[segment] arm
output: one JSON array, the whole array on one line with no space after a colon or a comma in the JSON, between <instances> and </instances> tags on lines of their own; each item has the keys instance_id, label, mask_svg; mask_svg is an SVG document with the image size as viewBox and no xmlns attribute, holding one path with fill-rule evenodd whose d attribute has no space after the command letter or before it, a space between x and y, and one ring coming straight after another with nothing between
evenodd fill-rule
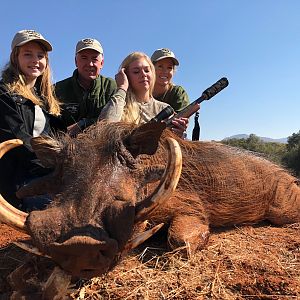
<instances>
[{"instance_id":1,"label":"arm","mask_svg":"<svg viewBox=\"0 0 300 300\"><path fill-rule=\"evenodd\" d=\"M126 102L125 100L126 96L126 92L122 89L118 88L116 92L102 110L99 117L99 121L105 119L111 122L117 122L121 120Z\"/></svg>"},{"instance_id":2,"label":"arm","mask_svg":"<svg viewBox=\"0 0 300 300\"><path fill-rule=\"evenodd\" d=\"M124 111L124 108L126 104L126 95L129 84L127 76L124 71L125 71L124 68L117 73L115 77L117 85L117 90L112 96L110 100L105 106L102 110L100 114L99 120L106 119L110 121L111 122L116 122L121 121L122 116Z\"/></svg>"}]
</instances>

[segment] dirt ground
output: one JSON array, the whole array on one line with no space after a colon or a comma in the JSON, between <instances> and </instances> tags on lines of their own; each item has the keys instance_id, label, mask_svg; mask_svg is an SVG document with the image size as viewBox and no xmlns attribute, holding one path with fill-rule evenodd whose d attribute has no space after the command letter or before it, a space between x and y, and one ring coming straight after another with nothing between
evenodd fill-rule
<instances>
[{"instance_id":1,"label":"dirt ground","mask_svg":"<svg viewBox=\"0 0 300 300\"><path fill-rule=\"evenodd\" d=\"M247 226L212 232L207 248L197 253L194 257L187 259L182 257L178 251L168 252L166 248L166 242L162 234L157 235L130 254L113 270L106 275L86 281L82 280L73 281L66 289L66 296L58 299L184 299L300 299L300 224L294 224L283 227L275 227L268 224L263 224L254 227ZM11 243L16 240L26 238L26 235L16 232L1 223L0 228L0 299L42 299L43 285L55 265L46 258L39 258L27 253ZM7 276L14 270L25 263L31 266L31 271L26 273L21 281L26 284L27 297L15 292L9 283Z\"/></svg>"}]
</instances>

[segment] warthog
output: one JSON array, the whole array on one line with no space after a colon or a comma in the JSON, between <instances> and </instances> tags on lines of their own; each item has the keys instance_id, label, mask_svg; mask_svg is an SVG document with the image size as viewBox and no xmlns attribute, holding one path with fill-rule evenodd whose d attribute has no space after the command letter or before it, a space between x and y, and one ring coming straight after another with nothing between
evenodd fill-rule
<instances>
[{"instance_id":1,"label":"warthog","mask_svg":"<svg viewBox=\"0 0 300 300\"><path fill-rule=\"evenodd\" d=\"M137 235L137 240L131 238L146 219L155 226L150 235L163 224L168 227L168 240L170 247L186 246L190 254L206 245L210 227L224 226L257 222L267 220L278 225L289 223L300 222L300 189L297 184L297 179L282 168L258 156L216 142L194 142L182 140L176 137L160 123L150 123L137 127L130 124L101 122L74 139L65 136L57 138L41 137L31 139L33 148L40 159L45 166L54 168L53 173L32 183L18 191L19 197L48 192L54 194L54 200L48 208L42 211L34 211L28 214L11 207L2 197L0 215L4 222L29 233L35 246L43 253L51 257L60 267L74 275L86 278L102 274L110 269L118 262L120 255L134 246L140 238L143 242L145 237ZM7 142L7 148L14 147L13 142Z\"/></svg>"}]
</instances>

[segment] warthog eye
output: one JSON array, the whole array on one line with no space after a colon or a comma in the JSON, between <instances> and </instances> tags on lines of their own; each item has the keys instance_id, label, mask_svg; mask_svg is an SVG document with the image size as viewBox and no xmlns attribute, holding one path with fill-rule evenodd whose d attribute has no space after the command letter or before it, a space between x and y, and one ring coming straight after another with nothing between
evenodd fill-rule
<instances>
[{"instance_id":1,"label":"warthog eye","mask_svg":"<svg viewBox=\"0 0 300 300\"><path fill-rule=\"evenodd\" d=\"M120 196L115 196L115 201L125 202L129 202L131 200L126 200L124 197Z\"/></svg>"}]
</instances>

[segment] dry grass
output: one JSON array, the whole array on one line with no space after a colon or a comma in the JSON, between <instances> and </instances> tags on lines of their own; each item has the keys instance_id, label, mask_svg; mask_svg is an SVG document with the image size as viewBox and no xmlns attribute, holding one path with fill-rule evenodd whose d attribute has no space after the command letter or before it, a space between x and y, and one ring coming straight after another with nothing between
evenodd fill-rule
<instances>
[{"instance_id":1,"label":"dry grass","mask_svg":"<svg viewBox=\"0 0 300 300\"><path fill-rule=\"evenodd\" d=\"M210 240L209 246L188 260L180 256L180 252L165 252L164 247L148 247L143 251L133 253L125 259L111 272L107 275L95 278L86 282L81 282L82 286L71 294L71 299L186 299L300 299L300 225L296 224L289 227L279 228L266 226L262 227L243 227L213 234Z\"/></svg>"},{"instance_id":2,"label":"dry grass","mask_svg":"<svg viewBox=\"0 0 300 300\"><path fill-rule=\"evenodd\" d=\"M155 299L167 300L197 299L300 299L300 224L295 224L283 227L276 227L265 225L254 227L248 226L213 232L207 248L197 253L194 257L187 259L181 256L179 251L167 252L164 235L157 235L138 249L131 253L113 270L104 276L74 283L68 290L68 296L59 299L128 299L146 300ZM26 260L31 258L34 270L27 280L35 290L35 294L28 294L23 299L41 299L41 288L47 278L46 273L52 271L53 265L42 260L36 259L14 246L7 244L7 238L6 242L2 242L0 250L0 299L8 299L12 292L6 280L7 275L19 266ZM0 224L0 231L2 237L6 236L7 228ZM12 230L7 237L12 238ZM22 299L19 297L10 299ZM23 236L15 236L19 238Z\"/></svg>"}]
</instances>

